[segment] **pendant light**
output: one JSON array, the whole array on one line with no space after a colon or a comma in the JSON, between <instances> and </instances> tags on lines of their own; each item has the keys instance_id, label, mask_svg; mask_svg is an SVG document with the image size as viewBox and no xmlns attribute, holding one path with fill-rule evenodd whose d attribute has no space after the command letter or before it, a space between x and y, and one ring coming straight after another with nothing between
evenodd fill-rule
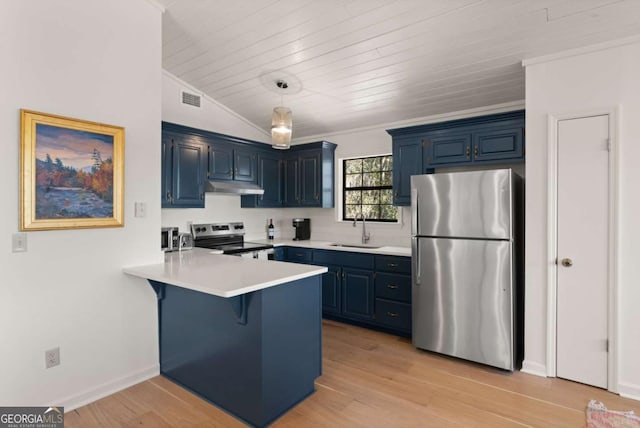
<instances>
[{"instance_id":1,"label":"pendant light","mask_svg":"<svg viewBox=\"0 0 640 428\"><path fill-rule=\"evenodd\" d=\"M276 149L289 149L292 135L292 110L283 106L273 108L271 129L272 147ZM286 90L288 86L287 82L283 80L277 80L276 85L281 92ZM281 104L283 104L282 99L281 95Z\"/></svg>"}]
</instances>

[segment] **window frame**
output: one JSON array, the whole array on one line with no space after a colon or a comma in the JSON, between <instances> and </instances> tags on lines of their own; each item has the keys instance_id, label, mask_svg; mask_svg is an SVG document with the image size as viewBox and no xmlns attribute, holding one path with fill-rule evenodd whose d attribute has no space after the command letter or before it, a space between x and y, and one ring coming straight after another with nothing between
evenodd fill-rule
<instances>
[{"instance_id":1,"label":"window frame","mask_svg":"<svg viewBox=\"0 0 640 428\"><path fill-rule=\"evenodd\" d=\"M378 186L363 186L347 188L347 173L346 162L356 160L361 160L373 158L393 157L391 153L388 154L384 154L363 156L342 159L342 205L341 209L342 213L341 217L341 221L354 221L354 219L347 216L347 206L346 199L347 191L360 190L360 191L375 190L393 190L392 185ZM392 201L391 205L396 209L396 219L366 219L367 222L371 222L393 224L400 224L400 211L399 207L395 206ZM393 175L393 163L392 167L389 171ZM389 204L378 203L378 206ZM376 172L388 172L386 171L380 170ZM363 205L361 201L360 206Z\"/></svg>"}]
</instances>

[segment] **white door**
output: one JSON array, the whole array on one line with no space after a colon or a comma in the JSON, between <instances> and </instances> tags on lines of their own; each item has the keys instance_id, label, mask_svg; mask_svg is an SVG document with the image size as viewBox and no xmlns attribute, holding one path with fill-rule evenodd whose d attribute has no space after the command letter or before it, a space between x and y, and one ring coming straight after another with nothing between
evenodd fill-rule
<instances>
[{"instance_id":1,"label":"white door","mask_svg":"<svg viewBox=\"0 0 640 428\"><path fill-rule=\"evenodd\" d=\"M608 144L609 134L609 115L602 115L559 121L558 123L557 242L558 265L557 270L557 333L556 337L557 365L557 376L607 389L608 289L609 250L608 246L609 180Z\"/></svg>"}]
</instances>

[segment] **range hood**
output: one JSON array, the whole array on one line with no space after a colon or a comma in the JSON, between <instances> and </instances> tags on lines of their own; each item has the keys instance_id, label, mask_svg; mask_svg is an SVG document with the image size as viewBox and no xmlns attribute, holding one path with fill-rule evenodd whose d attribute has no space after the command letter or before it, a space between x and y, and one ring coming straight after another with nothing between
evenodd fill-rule
<instances>
[{"instance_id":1,"label":"range hood","mask_svg":"<svg viewBox=\"0 0 640 428\"><path fill-rule=\"evenodd\" d=\"M244 195L260 195L264 194L264 189L257 185L256 184L236 181L207 181L205 185L205 192Z\"/></svg>"}]
</instances>

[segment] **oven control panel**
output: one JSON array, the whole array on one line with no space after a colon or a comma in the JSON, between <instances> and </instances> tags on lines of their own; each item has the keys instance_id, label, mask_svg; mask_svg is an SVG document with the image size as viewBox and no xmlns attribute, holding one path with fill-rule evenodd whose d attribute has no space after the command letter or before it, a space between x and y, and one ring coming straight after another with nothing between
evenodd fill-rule
<instances>
[{"instance_id":1,"label":"oven control panel","mask_svg":"<svg viewBox=\"0 0 640 428\"><path fill-rule=\"evenodd\" d=\"M192 224L191 227L192 233L195 239L209 237L223 236L240 235L244 235L245 231L243 222L233 222L231 223L218 223L196 224Z\"/></svg>"}]
</instances>

